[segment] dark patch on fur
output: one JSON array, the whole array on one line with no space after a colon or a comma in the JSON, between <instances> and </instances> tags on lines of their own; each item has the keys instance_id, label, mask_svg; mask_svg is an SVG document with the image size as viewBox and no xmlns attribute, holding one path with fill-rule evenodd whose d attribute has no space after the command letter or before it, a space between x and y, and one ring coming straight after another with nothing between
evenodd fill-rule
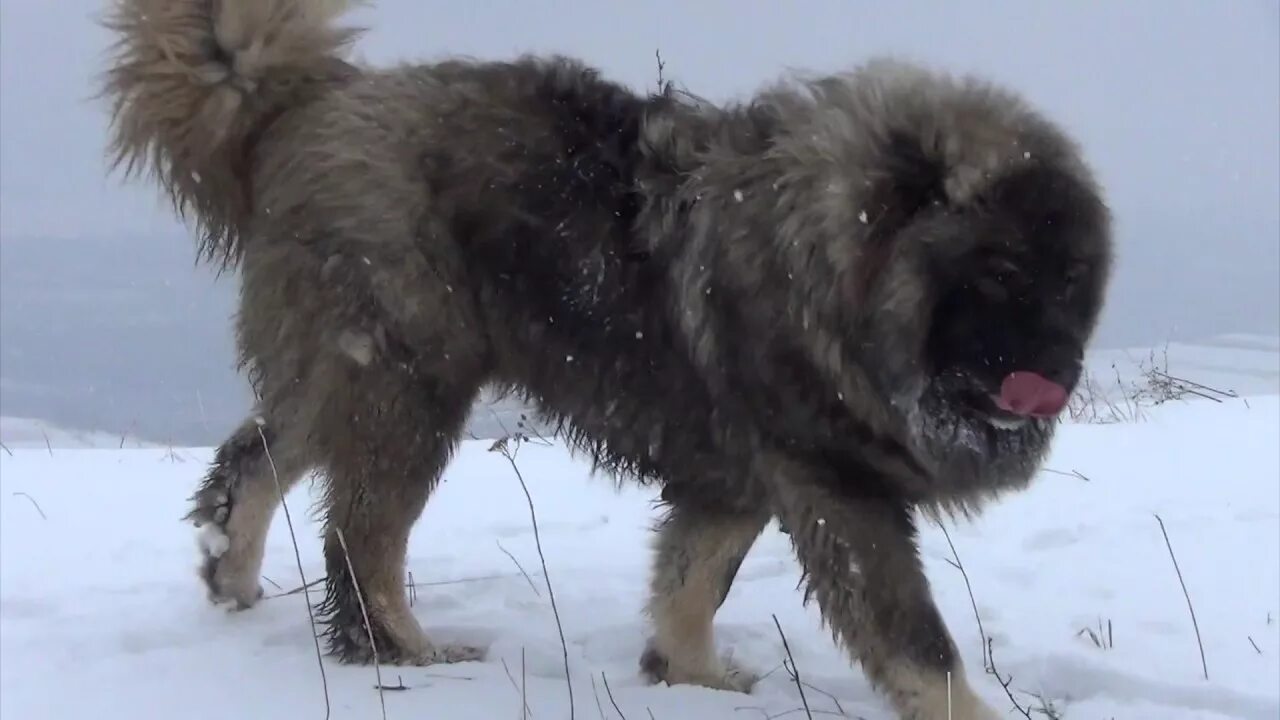
<instances>
[{"instance_id":1,"label":"dark patch on fur","mask_svg":"<svg viewBox=\"0 0 1280 720\"><path fill-rule=\"evenodd\" d=\"M639 667L642 674L650 683L657 683L666 682L670 661L651 645L647 645L642 652L639 663Z\"/></svg>"},{"instance_id":2,"label":"dark patch on fur","mask_svg":"<svg viewBox=\"0 0 1280 720\"><path fill-rule=\"evenodd\" d=\"M738 573L745 559L746 554L737 555L731 560L726 568L719 585L718 598L716 604L717 608L723 605L732 587Z\"/></svg>"},{"instance_id":3,"label":"dark patch on fur","mask_svg":"<svg viewBox=\"0 0 1280 720\"><path fill-rule=\"evenodd\" d=\"M189 498L195 505L182 519L195 523L197 527L207 523L225 524L230 506L234 501L235 487L246 466L262 461L264 455L263 436L269 444L274 436L271 429L265 426L261 427L262 436L258 435L259 427L251 421L242 426L216 449L213 461L196 492ZM220 508L222 513L215 514Z\"/></svg>"}]
</instances>

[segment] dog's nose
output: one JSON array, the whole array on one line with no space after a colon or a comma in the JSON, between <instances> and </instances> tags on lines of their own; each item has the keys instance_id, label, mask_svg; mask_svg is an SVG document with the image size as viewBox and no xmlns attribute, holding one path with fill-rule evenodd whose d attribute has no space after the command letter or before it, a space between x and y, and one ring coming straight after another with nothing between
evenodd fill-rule
<instances>
[{"instance_id":1,"label":"dog's nose","mask_svg":"<svg viewBox=\"0 0 1280 720\"><path fill-rule=\"evenodd\" d=\"M1082 374L1082 364L1074 359L1068 362L1047 365L1043 373L1044 377L1062 387L1069 393L1073 391Z\"/></svg>"}]
</instances>

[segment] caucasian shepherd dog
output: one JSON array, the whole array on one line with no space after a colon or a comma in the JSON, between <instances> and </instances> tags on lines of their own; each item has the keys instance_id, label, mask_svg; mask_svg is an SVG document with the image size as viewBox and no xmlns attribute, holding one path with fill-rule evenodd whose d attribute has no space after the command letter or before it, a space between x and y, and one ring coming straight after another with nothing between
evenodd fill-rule
<instances>
[{"instance_id":1,"label":"caucasian shepherd dog","mask_svg":"<svg viewBox=\"0 0 1280 720\"><path fill-rule=\"evenodd\" d=\"M105 22L118 40L102 88L113 107L111 147L115 164L154 176L183 215L196 221L205 257L238 270L241 284L236 340L259 401L254 414L222 444L189 516L205 533L203 577L213 598L245 607L256 603L265 535L283 488L316 469L324 481L328 645L347 662L371 662L370 634L386 661L423 664L479 658L480 650L431 642L409 609L403 587L406 540L456 446L477 392L488 384L520 393L559 426L565 440L619 477L659 484L669 513L659 528L648 612L654 629L639 666L654 680L748 690L754 676L723 664L713 648L712 621L745 554L771 518L785 527L826 624L903 718L944 718L949 675L954 719L995 717L967 685L957 650L932 599L916 546L916 513L970 513L1001 492L1024 488L1035 473L1074 385L1103 300L1111 263L1110 214L1074 142L1017 96L980 81L942 76L903 63L879 60L851 72L779 83L739 105L715 106L669 88L642 96L561 57L366 68L343 58L356 33L339 25L340 0L114 0ZM373 627L362 621L357 582Z\"/></svg>"}]
</instances>

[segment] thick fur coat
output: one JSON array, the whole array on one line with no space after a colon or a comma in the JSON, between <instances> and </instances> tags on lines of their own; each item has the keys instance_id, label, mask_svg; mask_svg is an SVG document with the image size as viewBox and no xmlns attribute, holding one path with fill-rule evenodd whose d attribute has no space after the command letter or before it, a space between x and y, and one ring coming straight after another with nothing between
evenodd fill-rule
<instances>
[{"instance_id":1,"label":"thick fur coat","mask_svg":"<svg viewBox=\"0 0 1280 720\"><path fill-rule=\"evenodd\" d=\"M658 533L649 611L655 630L640 666L653 679L749 691L754 676L715 657L711 623L745 554L770 519L778 519L792 537L807 589L836 636L905 719L995 717L967 685L958 653L932 600L915 546L916 511L975 511L988 498L1027 486L1048 447L1103 302L1111 255L1108 212L1076 146L1054 125L1005 89L881 60L846 73L782 82L740 104L720 107L669 89L643 97L564 57L442 62L374 70L343 59L356 34L338 24L344 2L320 0L116 0L105 22L119 40L102 86L114 109L111 146L116 164L152 175L199 231L204 255L240 272L237 344L259 399L255 414L220 447L190 516L205 532L203 575L212 597L246 607L257 601L264 537L283 490L314 469L325 482L328 635L332 652L352 662L372 660L371 636L383 661L429 663L479 658L480 649L432 643L411 613L403 594L404 543L455 447L476 393L488 383L519 392L559 426L566 440L624 479L660 484L669 512ZM356 586L367 601L370 623L363 620Z\"/></svg>"}]
</instances>

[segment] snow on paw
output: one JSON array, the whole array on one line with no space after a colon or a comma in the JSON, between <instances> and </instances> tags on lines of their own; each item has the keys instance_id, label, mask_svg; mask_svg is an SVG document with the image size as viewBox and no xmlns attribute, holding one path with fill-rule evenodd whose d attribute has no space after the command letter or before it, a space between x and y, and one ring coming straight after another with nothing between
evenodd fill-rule
<instances>
[{"instance_id":1,"label":"snow on paw","mask_svg":"<svg viewBox=\"0 0 1280 720\"><path fill-rule=\"evenodd\" d=\"M197 536L197 541L203 556L207 558L217 559L222 557L230 547L230 540L223 527L216 524L208 524L203 526Z\"/></svg>"},{"instance_id":2,"label":"snow on paw","mask_svg":"<svg viewBox=\"0 0 1280 720\"><path fill-rule=\"evenodd\" d=\"M184 519L190 522L199 530L209 526L224 528L230 517L231 505L231 495L229 483L215 474L206 479L203 485L192 498L194 506L187 514Z\"/></svg>"},{"instance_id":3,"label":"snow on paw","mask_svg":"<svg viewBox=\"0 0 1280 720\"><path fill-rule=\"evenodd\" d=\"M199 574L205 583L209 600L216 605L230 604L233 610L245 610L255 605L265 594L254 573L241 569L234 556L229 556L226 552L230 545L230 539L223 533L204 531L199 538L203 558Z\"/></svg>"},{"instance_id":4,"label":"snow on paw","mask_svg":"<svg viewBox=\"0 0 1280 720\"><path fill-rule=\"evenodd\" d=\"M217 605L230 604L234 610L242 610L254 606L264 594L257 577L257 564L241 550L237 552L228 524L232 514L230 485L215 475L209 478L193 499L195 506L185 518L197 527L197 543L201 558L199 575L205 584L209 600Z\"/></svg>"}]
</instances>

